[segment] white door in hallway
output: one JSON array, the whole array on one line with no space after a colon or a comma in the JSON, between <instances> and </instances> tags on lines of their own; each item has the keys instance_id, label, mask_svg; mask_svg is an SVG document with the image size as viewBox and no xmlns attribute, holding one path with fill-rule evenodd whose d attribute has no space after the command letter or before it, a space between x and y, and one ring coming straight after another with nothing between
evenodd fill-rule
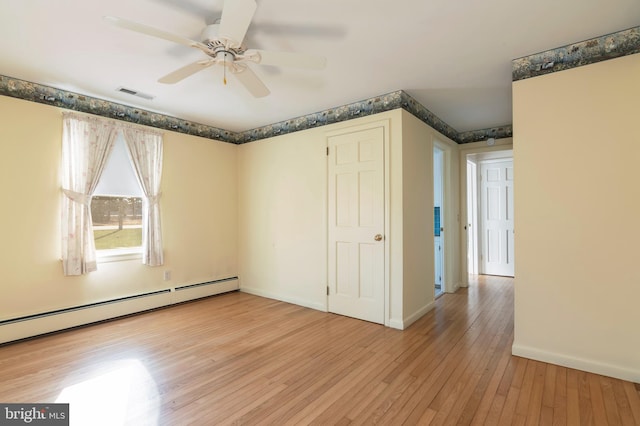
<instances>
[{"instance_id":1,"label":"white door in hallway","mask_svg":"<svg viewBox=\"0 0 640 426\"><path fill-rule=\"evenodd\" d=\"M384 127L380 127L329 137L328 145L328 310L335 313L382 324L385 316L384 265L385 242L384 231Z\"/></svg>"},{"instance_id":2,"label":"white door in hallway","mask_svg":"<svg viewBox=\"0 0 640 426\"><path fill-rule=\"evenodd\" d=\"M481 257L482 273L492 275L514 276L514 232L513 209L513 159L482 162L480 167L481 191L481 198L482 250Z\"/></svg>"}]
</instances>

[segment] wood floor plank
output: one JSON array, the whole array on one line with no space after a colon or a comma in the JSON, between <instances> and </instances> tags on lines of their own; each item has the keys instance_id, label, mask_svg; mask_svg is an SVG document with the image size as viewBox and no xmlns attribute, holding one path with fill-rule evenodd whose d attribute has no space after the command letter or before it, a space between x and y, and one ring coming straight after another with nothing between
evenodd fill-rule
<instances>
[{"instance_id":1,"label":"wood floor plank","mask_svg":"<svg viewBox=\"0 0 640 426\"><path fill-rule=\"evenodd\" d=\"M556 379L558 367L554 365L550 364L545 364L545 368L544 389L542 394L543 398L542 401L542 405L551 408L553 408L555 404L555 395L557 388L557 381Z\"/></svg>"},{"instance_id":2,"label":"wood floor plank","mask_svg":"<svg viewBox=\"0 0 640 426\"><path fill-rule=\"evenodd\" d=\"M578 385L580 413L580 418L581 424L589 424L594 423L594 418L593 407L591 399L591 389L589 381L589 374L585 372L579 371L578 374Z\"/></svg>"},{"instance_id":3,"label":"wood floor plank","mask_svg":"<svg viewBox=\"0 0 640 426\"><path fill-rule=\"evenodd\" d=\"M537 362L533 360L527 360L525 373L523 377L523 383L521 388L516 406L515 414L526 418L526 417L529 412L528 408L533 399L531 398L534 384L534 380L536 377Z\"/></svg>"},{"instance_id":4,"label":"wood floor plank","mask_svg":"<svg viewBox=\"0 0 640 426\"><path fill-rule=\"evenodd\" d=\"M632 383L513 356L513 279L481 276L473 280L470 287L437 299L434 309L403 331L239 292L235 292L0 346L0 402L53 402L60 398L70 399L76 417L81 410L124 402L123 412L128 414L128 424L184 425L188 424L359 425L369 424L408 425L472 424L477 425L551 424L556 425L607 424L640 425L640 393Z\"/></svg>"},{"instance_id":5,"label":"wood floor plank","mask_svg":"<svg viewBox=\"0 0 640 426\"><path fill-rule=\"evenodd\" d=\"M489 337L493 333L483 333L487 329L494 330L490 327L485 328L484 321L496 321L502 316L499 307L488 301L495 309L481 321L475 316L469 323L471 331L466 339L459 341L451 352L440 362L436 371L441 370L436 376L443 384L428 387L422 386L410 399L404 408L404 412L413 411L405 421L410 424L416 421L423 411L428 407L438 413L433 421L437 424L446 417L451 420L459 414L449 415L454 400L458 400L453 389L460 389L461 381L464 382L469 375L468 368L479 354L486 354L489 347L487 343L492 341ZM428 384L432 381L429 376L423 384ZM449 363L457 367L451 369ZM512 341L511 332L508 340Z\"/></svg>"},{"instance_id":6,"label":"wood floor plank","mask_svg":"<svg viewBox=\"0 0 640 426\"><path fill-rule=\"evenodd\" d=\"M358 417L365 407L369 405L388 385L383 379L395 366L395 362L389 362L385 367L378 370L377 372L364 377L359 381L354 381L345 396L337 400L315 418L311 420L312 424L320 425L327 424L332 424L337 421ZM361 389L368 389L365 393Z\"/></svg>"},{"instance_id":7,"label":"wood floor plank","mask_svg":"<svg viewBox=\"0 0 640 426\"><path fill-rule=\"evenodd\" d=\"M555 388L554 395L555 396L553 404L553 426L559 426L567 424L567 368L561 367L557 367Z\"/></svg>"},{"instance_id":8,"label":"wood floor plank","mask_svg":"<svg viewBox=\"0 0 640 426\"><path fill-rule=\"evenodd\" d=\"M484 424L489 425L496 425L500 423L500 419L505 403L506 397L503 395L496 394L491 403L486 419L481 421L482 420L475 421L471 424L478 425Z\"/></svg>"},{"instance_id":9,"label":"wood floor plank","mask_svg":"<svg viewBox=\"0 0 640 426\"><path fill-rule=\"evenodd\" d=\"M495 352L497 345L504 347L505 341L502 327L497 329L499 332L490 339L489 336L482 342L484 344L478 348L479 351L476 356L474 362L468 364L458 385L459 391L450 393L445 404L445 409L440 409L438 415L445 418L444 424L454 424L458 423L469 424L477 408L478 403L481 397L480 394L486 392L487 380L480 382L484 377L492 372L492 365L498 360ZM503 322L503 327L511 324L507 322ZM487 350L486 346L486 342L491 342ZM513 339L510 334L509 340ZM495 325L490 328L497 328ZM502 319L499 315L497 319ZM480 384L480 388L476 387Z\"/></svg>"},{"instance_id":10,"label":"wood floor plank","mask_svg":"<svg viewBox=\"0 0 640 426\"><path fill-rule=\"evenodd\" d=\"M640 423L635 421L627 396L624 389L623 383L619 382L612 382L612 388L616 404L617 410L620 416L620 420L622 425L634 425Z\"/></svg>"},{"instance_id":11,"label":"wood floor plank","mask_svg":"<svg viewBox=\"0 0 640 426\"><path fill-rule=\"evenodd\" d=\"M633 416L635 422L640 425L640 390L637 385L629 382L621 382L626 395L627 395L628 404Z\"/></svg>"},{"instance_id":12,"label":"wood floor plank","mask_svg":"<svg viewBox=\"0 0 640 426\"><path fill-rule=\"evenodd\" d=\"M599 380L601 390L608 424L613 425L617 425L622 424L620 409L618 406L614 392L612 379L601 376Z\"/></svg>"},{"instance_id":13,"label":"wood floor plank","mask_svg":"<svg viewBox=\"0 0 640 426\"><path fill-rule=\"evenodd\" d=\"M470 424L474 421L484 421L488 412L490 405L489 401L494 397L498 384L498 378L501 377L508 359L509 355L508 351L504 351L505 341L511 341L513 337L511 333L504 333L491 354L488 364L481 373L469 398L464 404L458 422L462 424ZM512 324L508 324L509 329L512 330ZM495 375L497 370L500 375Z\"/></svg>"},{"instance_id":14,"label":"wood floor plank","mask_svg":"<svg viewBox=\"0 0 640 426\"><path fill-rule=\"evenodd\" d=\"M568 369L567 374L567 425L577 425L582 424L580 405L580 392L578 384L578 371L572 369Z\"/></svg>"},{"instance_id":15,"label":"wood floor plank","mask_svg":"<svg viewBox=\"0 0 640 426\"><path fill-rule=\"evenodd\" d=\"M590 388L591 404L595 424L602 425L608 424L607 416L603 394L602 389L600 383L600 377L596 375L588 375L587 377L589 388Z\"/></svg>"},{"instance_id":16,"label":"wood floor plank","mask_svg":"<svg viewBox=\"0 0 640 426\"><path fill-rule=\"evenodd\" d=\"M501 357L482 395L482 398L471 421L471 425L480 425L490 420L489 418L495 401L500 397L497 393L498 387L501 380L504 375L511 357L511 351L504 348L503 347ZM493 420L493 424L497 424L497 419L494 415ZM498 404L492 411L497 411ZM501 398L502 404L505 398ZM512 340L512 334L509 340Z\"/></svg>"}]
</instances>

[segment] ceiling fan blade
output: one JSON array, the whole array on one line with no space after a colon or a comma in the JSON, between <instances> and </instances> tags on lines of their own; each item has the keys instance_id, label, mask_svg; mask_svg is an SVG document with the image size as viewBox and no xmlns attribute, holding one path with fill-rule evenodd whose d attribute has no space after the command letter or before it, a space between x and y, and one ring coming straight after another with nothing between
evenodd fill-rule
<instances>
[{"instance_id":1,"label":"ceiling fan blade","mask_svg":"<svg viewBox=\"0 0 640 426\"><path fill-rule=\"evenodd\" d=\"M191 47L195 47L208 52L208 47L202 43L155 28L149 26L113 16L104 16L103 19L111 24L115 26L158 38Z\"/></svg>"},{"instance_id":2,"label":"ceiling fan blade","mask_svg":"<svg viewBox=\"0 0 640 426\"><path fill-rule=\"evenodd\" d=\"M214 64L214 60L202 60L191 64L189 64L174 71L166 75L158 80L159 83L168 84L173 84L178 82L200 71L205 69Z\"/></svg>"},{"instance_id":3,"label":"ceiling fan blade","mask_svg":"<svg viewBox=\"0 0 640 426\"><path fill-rule=\"evenodd\" d=\"M232 72L235 76L245 87L254 97L258 98L266 96L270 94L269 90L260 79L250 68L243 64L235 64L235 68L232 68Z\"/></svg>"},{"instance_id":4,"label":"ceiling fan blade","mask_svg":"<svg viewBox=\"0 0 640 426\"><path fill-rule=\"evenodd\" d=\"M326 65L326 60L324 57L288 52L280 52L257 50L253 50L246 52L247 57L256 53L259 55L259 59L253 59L258 63L264 65L268 65L310 69L323 69Z\"/></svg>"},{"instance_id":5,"label":"ceiling fan blade","mask_svg":"<svg viewBox=\"0 0 640 426\"><path fill-rule=\"evenodd\" d=\"M218 36L231 42L231 47L236 47L240 46L244 38L255 12L257 7L255 0L226 0L224 6L220 22L219 32Z\"/></svg>"}]
</instances>

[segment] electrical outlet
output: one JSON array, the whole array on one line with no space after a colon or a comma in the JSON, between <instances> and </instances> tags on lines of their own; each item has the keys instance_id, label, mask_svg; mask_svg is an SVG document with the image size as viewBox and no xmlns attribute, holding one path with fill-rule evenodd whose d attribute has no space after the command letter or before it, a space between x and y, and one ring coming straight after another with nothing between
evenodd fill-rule
<instances>
[{"instance_id":1,"label":"electrical outlet","mask_svg":"<svg viewBox=\"0 0 640 426\"><path fill-rule=\"evenodd\" d=\"M171 280L171 271L167 270L165 270L164 273L164 281L168 281Z\"/></svg>"}]
</instances>

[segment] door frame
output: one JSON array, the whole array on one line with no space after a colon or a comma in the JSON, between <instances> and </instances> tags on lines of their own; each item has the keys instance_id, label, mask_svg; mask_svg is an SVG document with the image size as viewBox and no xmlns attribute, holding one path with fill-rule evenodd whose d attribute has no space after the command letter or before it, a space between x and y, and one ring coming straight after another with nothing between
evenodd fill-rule
<instances>
[{"instance_id":1,"label":"door frame","mask_svg":"<svg viewBox=\"0 0 640 426\"><path fill-rule=\"evenodd\" d=\"M461 229L460 238L461 280L462 287L468 287L469 283L468 246L467 220L466 216L468 191L476 191L476 195L479 188L467 188L467 160L477 163L482 159L501 158L513 158L513 138L496 139L494 146L489 146L484 142L471 143L460 146L460 210L465 216L460 218L460 223ZM475 196L478 210L480 201L479 197ZM473 232L478 232L478 226L470 231ZM476 167L478 174L480 167ZM479 185L479 179L476 179L477 184ZM514 171L515 169L515 160L514 162Z\"/></svg>"},{"instance_id":2,"label":"door frame","mask_svg":"<svg viewBox=\"0 0 640 426\"><path fill-rule=\"evenodd\" d=\"M487 155L482 155L476 158L477 172L477 201L477 209L478 213L477 220L477 225L475 231L477 244L478 244L476 253L478 257L477 259L478 265L478 274L487 275L501 275L499 274L488 274L486 270L484 261L486 261L488 255L485 251L485 240L487 227L485 215L483 207L483 202L487 202L486 195L482 189L482 181L480 178L483 166L491 164L500 163L510 161L513 168L513 159L512 155L500 156L495 155L491 155L490 158L485 158Z\"/></svg>"},{"instance_id":3,"label":"door frame","mask_svg":"<svg viewBox=\"0 0 640 426\"><path fill-rule=\"evenodd\" d=\"M479 268L478 231L479 227L478 212L479 201L477 200L478 194L478 162L467 157L467 176L466 185L468 189L466 196L466 210L462 213L466 215L466 222L463 222L463 235L466 234L466 245L467 243L466 255L467 269L469 274L478 274Z\"/></svg>"},{"instance_id":4,"label":"door frame","mask_svg":"<svg viewBox=\"0 0 640 426\"><path fill-rule=\"evenodd\" d=\"M434 135L432 138L432 151L437 148L442 151L442 187L443 191L442 198L442 207L445 214L441 214L441 225L444 229L441 241L443 247L442 284L442 294L455 292L459 284L453 281L457 275L454 270L455 264L453 260L455 256L457 234L455 229L456 217L458 209L455 202L451 189L456 176L452 176L455 170L452 163L453 156L452 152L454 147L440 140ZM430 224L432 228L434 224Z\"/></svg>"},{"instance_id":5,"label":"door frame","mask_svg":"<svg viewBox=\"0 0 640 426\"><path fill-rule=\"evenodd\" d=\"M384 303L384 325L390 327L390 281L390 219L391 203L390 196L390 156L391 134L390 129L391 119L385 119L359 125L347 126L324 133L325 145L328 151L329 145L329 140L331 137L378 128L383 128L383 133L384 159L383 164L384 186L383 190L384 204ZM328 289L329 263L328 261L329 257L329 201L329 158L327 154L325 168L326 185L324 217L323 221L325 225L326 275ZM329 305L328 298L328 294L325 297L325 311L328 312Z\"/></svg>"},{"instance_id":6,"label":"door frame","mask_svg":"<svg viewBox=\"0 0 640 426\"><path fill-rule=\"evenodd\" d=\"M439 282L440 290L436 290L434 284L434 294L436 298L439 297L446 292L446 281L447 276L445 266L445 251L447 247L446 238L448 235L448 223L446 216L448 209L445 203L445 151L434 141L432 148L433 185L434 197L433 196L434 212L435 217L436 197L436 193L440 191L439 202L440 211L439 226L441 230L438 240L439 242L439 249L436 251L434 243L434 267L435 272L440 272ZM436 167L436 153L440 157L438 167ZM436 179L436 170L439 169L439 175ZM437 286L438 280L434 277L434 281ZM434 242L437 238L434 233Z\"/></svg>"}]
</instances>

